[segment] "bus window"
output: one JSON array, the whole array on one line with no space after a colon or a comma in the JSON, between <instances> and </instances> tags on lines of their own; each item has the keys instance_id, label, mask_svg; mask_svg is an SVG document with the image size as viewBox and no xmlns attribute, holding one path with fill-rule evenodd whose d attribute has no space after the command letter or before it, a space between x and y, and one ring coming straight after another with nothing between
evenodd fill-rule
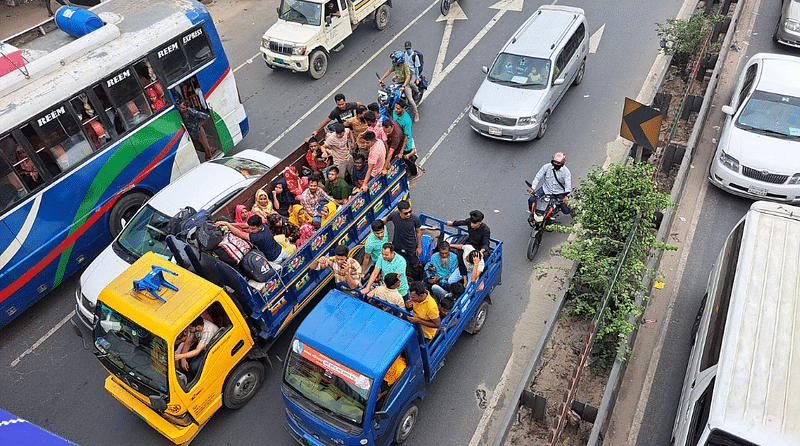
<instances>
[{"instance_id":1,"label":"bus window","mask_svg":"<svg viewBox=\"0 0 800 446\"><path fill-rule=\"evenodd\" d=\"M160 110L171 103L169 95L165 95L163 87L158 80L158 78L149 61L145 60L135 65L136 71L144 88L146 97L147 97L151 107L154 112Z\"/></svg>"},{"instance_id":2,"label":"bus window","mask_svg":"<svg viewBox=\"0 0 800 446\"><path fill-rule=\"evenodd\" d=\"M56 163L58 171L48 165L48 169L54 176L69 169L93 153L93 149L82 131L80 125L69 111L67 104L58 104L33 119L37 129L38 138L34 137L33 132L29 130L23 130L34 149L45 164Z\"/></svg>"},{"instance_id":3,"label":"bus window","mask_svg":"<svg viewBox=\"0 0 800 446\"><path fill-rule=\"evenodd\" d=\"M11 136L9 135L0 139L0 211L6 209L28 194L28 190L13 165L16 159L15 149L17 145Z\"/></svg>"},{"instance_id":4,"label":"bus window","mask_svg":"<svg viewBox=\"0 0 800 446\"><path fill-rule=\"evenodd\" d=\"M93 90L101 104L102 110L106 115L108 119L113 125L118 136L125 132L125 128L119 115L108 98L108 97L100 85L93 87Z\"/></svg>"},{"instance_id":5,"label":"bus window","mask_svg":"<svg viewBox=\"0 0 800 446\"><path fill-rule=\"evenodd\" d=\"M100 119L100 115L96 113L86 94L82 93L70 101L70 102L86 132L94 149L98 149L104 145L109 140L109 136Z\"/></svg>"},{"instance_id":6,"label":"bus window","mask_svg":"<svg viewBox=\"0 0 800 446\"><path fill-rule=\"evenodd\" d=\"M179 44L179 38L158 49L155 53L156 57L161 64L166 75L166 79L169 84L173 83L190 72L190 68L188 63Z\"/></svg>"},{"instance_id":7,"label":"bus window","mask_svg":"<svg viewBox=\"0 0 800 446\"><path fill-rule=\"evenodd\" d=\"M5 159L13 168L13 170L21 181L17 188L19 190L24 188L26 191L24 195L35 189L40 185L44 183L44 179L35 164L31 159L28 153L11 135L7 135L0 141L0 145Z\"/></svg>"},{"instance_id":8,"label":"bus window","mask_svg":"<svg viewBox=\"0 0 800 446\"><path fill-rule=\"evenodd\" d=\"M213 58L213 53L209 42L202 27L200 27L186 34L181 40L192 69L196 69Z\"/></svg>"},{"instance_id":9,"label":"bus window","mask_svg":"<svg viewBox=\"0 0 800 446\"><path fill-rule=\"evenodd\" d=\"M128 67L123 70L102 81L101 84L108 93L108 97L113 105L126 130L131 130L147 119L152 114L149 103L143 92L140 82L133 67Z\"/></svg>"}]
</instances>

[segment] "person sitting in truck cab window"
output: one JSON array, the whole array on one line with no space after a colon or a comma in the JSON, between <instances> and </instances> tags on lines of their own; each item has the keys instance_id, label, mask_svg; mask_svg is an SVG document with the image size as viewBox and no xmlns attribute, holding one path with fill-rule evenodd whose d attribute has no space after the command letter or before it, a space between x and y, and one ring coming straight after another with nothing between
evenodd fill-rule
<instances>
[{"instance_id":1,"label":"person sitting in truck cab window","mask_svg":"<svg viewBox=\"0 0 800 446\"><path fill-rule=\"evenodd\" d=\"M381 384L377 400L379 402L387 395L397 381L402 375L408 367L407 362L401 353L392 364L387 371Z\"/></svg>"},{"instance_id":2,"label":"person sitting in truck cab window","mask_svg":"<svg viewBox=\"0 0 800 446\"><path fill-rule=\"evenodd\" d=\"M327 1L325 8L325 16L328 17L330 16L341 17L341 12L340 14L339 9L336 0L332 0L328 2Z\"/></svg>"},{"instance_id":3,"label":"person sitting in truck cab window","mask_svg":"<svg viewBox=\"0 0 800 446\"><path fill-rule=\"evenodd\" d=\"M178 361L181 369L189 372L190 376L194 376L202 364L203 360L201 354L206 347L210 344L211 340L219 329L215 324L200 317L198 317L186 328L190 338L175 352L175 360ZM192 344L195 344L192 349Z\"/></svg>"},{"instance_id":4,"label":"person sitting in truck cab window","mask_svg":"<svg viewBox=\"0 0 800 446\"><path fill-rule=\"evenodd\" d=\"M406 307L413 309L413 315L408 317L407 320L412 323L419 324L423 334L426 340L431 340L441 326L441 320L437 304L427 291L423 282L419 281L414 281L409 286L409 301L406 302Z\"/></svg>"}]
</instances>

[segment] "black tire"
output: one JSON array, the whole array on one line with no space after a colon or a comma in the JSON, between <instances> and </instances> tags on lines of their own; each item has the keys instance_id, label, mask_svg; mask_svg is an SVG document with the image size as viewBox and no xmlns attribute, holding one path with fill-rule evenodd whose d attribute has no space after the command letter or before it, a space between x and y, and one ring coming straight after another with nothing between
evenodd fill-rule
<instances>
[{"instance_id":1,"label":"black tire","mask_svg":"<svg viewBox=\"0 0 800 446\"><path fill-rule=\"evenodd\" d=\"M585 60L582 62L577 74L573 82L573 85L580 85L583 80L585 72Z\"/></svg>"},{"instance_id":2,"label":"black tire","mask_svg":"<svg viewBox=\"0 0 800 446\"><path fill-rule=\"evenodd\" d=\"M263 365L258 361L248 360L238 364L228 376L224 385L222 399L225 406L230 409L237 409L242 407L254 396L261 385L264 379L265 370Z\"/></svg>"},{"instance_id":3,"label":"black tire","mask_svg":"<svg viewBox=\"0 0 800 446\"><path fill-rule=\"evenodd\" d=\"M536 236L529 239L527 250L527 260L533 260L538 252L541 242L541 236Z\"/></svg>"},{"instance_id":4,"label":"black tire","mask_svg":"<svg viewBox=\"0 0 800 446\"><path fill-rule=\"evenodd\" d=\"M328 60L328 56L323 50L319 49L314 51L313 51L309 57L309 69L308 73L313 79L317 80L323 77L327 70Z\"/></svg>"},{"instance_id":5,"label":"black tire","mask_svg":"<svg viewBox=\"0 0 800 446\"><path fill-rule=\"evenodd\" d=\"M419 412L417 405L415 403L411 403L405 411L402 416L395 431L394 440L395 444L401 444L408 439L415 425L418 418Z\"/></svg>"},{"instance_id":6,"label":"black tire","mask_svg":"<svg viewBox=\"0 0 800 446\"><path fill-rule=\"evenodd\" d=\"M388 25L390 17L390 9L388 5L384 4L378 8L375 15L375 19L374 23L377 30L381 31L385 29Z\"/></svg>"},{"instance_id":7,"label":"black tire","mask_svg":"<svg viewBox=\"0 0 800 446\"><path fill-rule=\"evenodd\" d=\"M780 22L776 27L776 28L772 36L772 39L774 43L779 43L778 40L778 26L780 26Z\"/></svg>"},{"instance_id":8,"label":"black tire","mask_svg":"<svg viewBox=\"0 0 800 446\"><path fill-rule=\"evenodd\" d=\"M539 130L536 136L536 139L541 139L545 135L549 121L550 113L549 111L546 111L542 117L539 128Z\"/></svg>"},{"instance_id":9,"label":"black tire","mask_svg":"<svg viewBox=\"0 0 800 446\"><path fill-rule=\"evenodd\" d=\"M142 192L132 192L121 197L113 207L109 214L109 230L113 238L121 232L124 227L132 218L145 202L148 200L149 196Z\"/></svg>"},{"instance_id":10,"label":"black tire","mask_svg":"<svg viewBox=\"0 0 800 446\"><path fill-rule=\"evenodd\" d=\"M475 314L468 324L465 328L466 332L474 335L481 331L482 327L485 325L487 314L488 314L489 304L487 301L483 301L477 310Z\"/></svg>"},{"instance_id":11,"label":"black tire","mask_svg":"<svg viewBox=\"0 0 800 446\"><path fill-rule=\"evenodd\" d=\"M440 11L443 16L446 16L449 12L451 4L451 0L441 0L440 7Z\"/></svg>"}]
</instances>

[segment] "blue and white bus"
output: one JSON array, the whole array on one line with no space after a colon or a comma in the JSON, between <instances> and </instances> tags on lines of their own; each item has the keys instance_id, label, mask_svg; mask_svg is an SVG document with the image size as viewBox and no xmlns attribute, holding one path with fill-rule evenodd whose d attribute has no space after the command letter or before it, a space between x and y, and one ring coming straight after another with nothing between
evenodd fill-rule
<instances>
[{"instance_id":1,"label":"blue and white bus","mask_svg":"<svg viewBox=\"0 0 800 446\"><path fill-rule=\"evenodd\" d=\"M12 65L0 68L0 105L0 328L8 323L93 258L119 233L126 222L150 196L205 159L203 151L197 151L185 128L177 104L185 99L191 106L212 116L203 126L210 147L227 152L248 133L248 122L228 60L207 8L193 0L109 0L89 10L102 19L104 25L82 37L72 37L51 21L7 39L0 46L1 60Z\"/></svg>"}]
</instances>

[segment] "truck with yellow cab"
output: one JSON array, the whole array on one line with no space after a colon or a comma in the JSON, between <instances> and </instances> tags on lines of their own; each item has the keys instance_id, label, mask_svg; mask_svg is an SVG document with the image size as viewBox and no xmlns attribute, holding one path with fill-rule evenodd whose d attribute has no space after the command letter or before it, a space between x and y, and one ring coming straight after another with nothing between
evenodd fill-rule
<instances>
[{"instance_id":1,"label":"truck with yellow cab","mask_svg":"<svg viewBox=\"0 0 800 446\"><path fill-rule=\"evenodd\" d=\"M114 397L177 445L191 440L207 420L221 407L239 408L252 398L264 379L263 361L269 348L297 314L330 284L334 276L330 269L313 270L310 265L322 255L332 255L335 247L341 243L355 253L370 231L370 222L389 214L408 193L404 164L395 160L386 174L374 179L365 191L358 194L281 265L275 265L267 280L259 283L247 279L232 267L171 235L164 240L173 256L148 251L100 292L90 325L91 335L83 334L84 340L90 340L95 354L109 373L104 386ZM179 338L199 316L219 328L201 354L201 366L195 374L177 369L174 359ZM213 219L230 214L243 198L236 198L214 210ZM256 187L265 187L265 180L243 190L239 197L252 197ZM300 164L302 157L283 161L272 170Z\"/></svg>"}]
</instances>

